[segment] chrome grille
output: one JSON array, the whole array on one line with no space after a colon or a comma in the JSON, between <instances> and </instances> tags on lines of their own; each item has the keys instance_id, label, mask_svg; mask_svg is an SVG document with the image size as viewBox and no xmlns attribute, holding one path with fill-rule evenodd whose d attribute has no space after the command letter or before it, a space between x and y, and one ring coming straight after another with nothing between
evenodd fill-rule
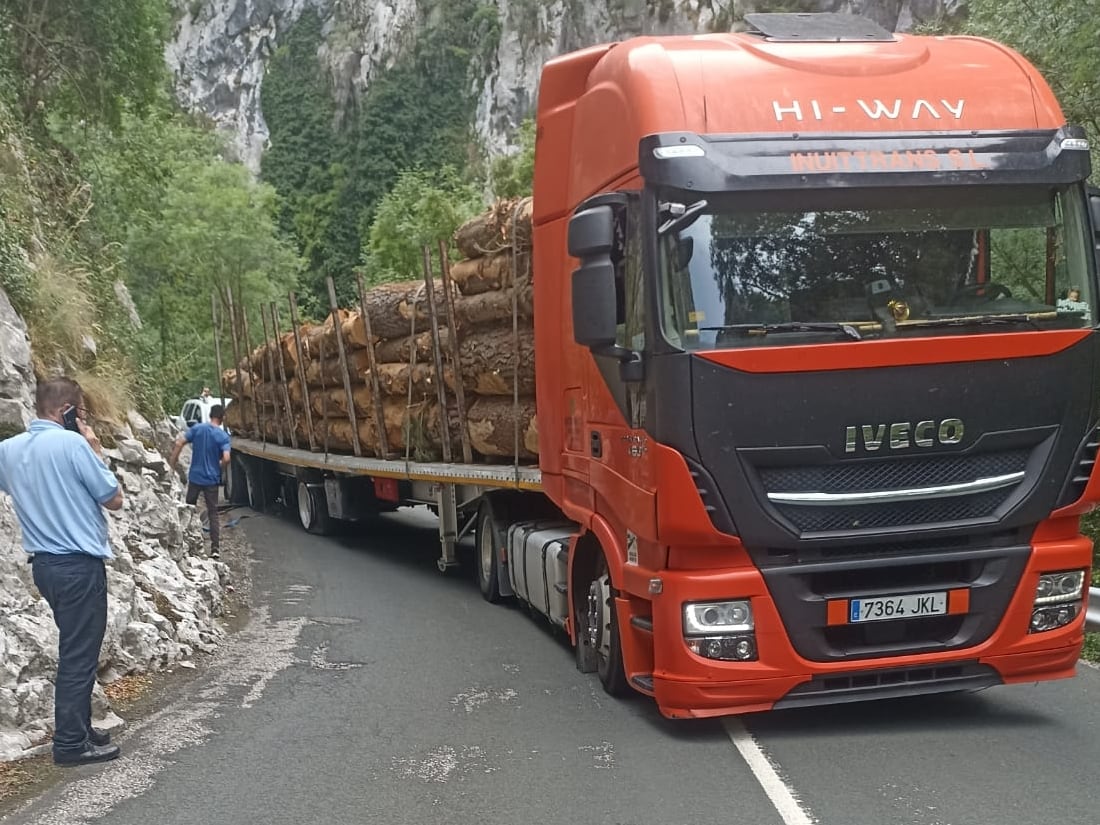
<instances>
[{"instance_id":1,"label":"chrome grille","mask_svg":"<svg viewBox=\"0 0 1100 825\"><path fill-rule=\"evenodd\" d=\"M818 465L787 467L764 467L757 470L767 492L820 492L841 493L896 489L961 483L1018 472L1025 469L1031 449L1020 449L1008 451L960 455L878 459Z\"/></svg>"},{"instance_id":2,"label":"chrome grille","mask_svg":"<svg viewBox=\"0 0 1100 825\"><path fill-rule=\"evenodd\" d=\"M903 526L941 524L990 517L1012 491L1003 489L980 494L928 500L852 506L807 507L797 506L776 506L777 511L802 532L807 533L877 529Z\"/></svg>"}]
</instances>

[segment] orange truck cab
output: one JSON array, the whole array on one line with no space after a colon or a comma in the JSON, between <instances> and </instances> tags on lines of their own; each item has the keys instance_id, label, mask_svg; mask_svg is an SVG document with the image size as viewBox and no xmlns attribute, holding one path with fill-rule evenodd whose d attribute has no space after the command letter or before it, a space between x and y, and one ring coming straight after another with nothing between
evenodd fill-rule
<instances>
[{"instance_id":1,"label":"orange truck cab","mask_svg":"<svg viewBox=\"0 0 1100 825\"><path fill-rule=\"evenodd\" d=\"M1092 548L1078 521L1100 496L1094 465L1100 434L1095 238L1097 206L1088 191L1089 147L1082 130L1068 124L1044 79L1018 53L985 39L894 35L857 16L750 14L747 33L635 39L569 54L545 65L538 99L534 215L537 394L543 491L573 526L562 554L569 631L582 669L595 670L607 691L651 694L667 717L697 717L1071 677L1080 651Z\"/></svg>"}]
</instances>

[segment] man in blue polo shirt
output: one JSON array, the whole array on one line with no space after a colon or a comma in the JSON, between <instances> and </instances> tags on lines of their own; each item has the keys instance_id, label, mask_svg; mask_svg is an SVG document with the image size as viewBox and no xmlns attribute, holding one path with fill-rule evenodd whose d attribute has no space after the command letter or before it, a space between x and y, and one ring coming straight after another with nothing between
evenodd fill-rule
<instances>
[{"instance_id":1,"label":"man in blue polo shirt","mask_svg":"<svg viewBox=\"0 0 1100 825\"><path fill-rule=\"evenodd\" d=\"M36 394L37 418L31 421L27 432L0 442L0 490L10 495L20 524L24 549L32 557L34 582L52 610L59 634L59 652L55 691L55 728L52 746L54 761L61 766L111 760L119 756L119 747L110 744L110 734L91 727L91 699L107 617L107 587L104 560L112 558L103 508L119 510L124 500L116 478L103 462L100 441L84 421L83 396L79 384L63 377L39 383Z\"/></svg>"},{"instance_id":2,"label":"man in blue polo shirt","mask_svg":"<svg viewBox=\"0 0 1100 825\"><path fill-rule=\"evenodd\" d=\"M210 423L197 423L187 429L178 437L168 463L174 470L183 446L189 442L192 446L192 455L188 478L186 500L188 504L195 505L201 492L205 502L209 526L212 558L218 558L220 546L220 524L217 510L219 490L222 479L222 467L228 464L230 459L230 438L221 426L224 415L224 407L219 404L210 409Z\"/></svg>"}]
</instances>

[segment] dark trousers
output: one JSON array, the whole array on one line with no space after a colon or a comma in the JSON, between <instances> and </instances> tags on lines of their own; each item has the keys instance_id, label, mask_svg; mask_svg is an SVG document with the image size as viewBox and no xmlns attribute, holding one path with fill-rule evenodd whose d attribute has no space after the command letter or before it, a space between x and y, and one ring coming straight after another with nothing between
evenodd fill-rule
<instances>
[{"instance_id":1,"label":"dark trousers","mask_svg":"<svg viewBox=\"0 0 1100 825\"><path fill-rule=\"evenodd\" d=\"M52 748L55 755L79 752L86 746L91 725L91 699L96 676L99 655L105 632L107 616L107 587L104 560L82 553L56 554L40 553L33 557L33 577L35 584L51 608L59 633L59 658L55 689L55 729Z\"/></svg>"},{"instance_id":2,"label":"dark trousers","mask_svg":"<svg viewBox=\"0 0 1100 825\"><path fill-rule=\"evenodd\" d=\"M218 511L219 485L198 485L189 481L186 493L186 502L191 505L195 505L201 492L204 498L208 519L212 552L218 552L220 544L220 525Z\"/></svg>"}]
</instances>

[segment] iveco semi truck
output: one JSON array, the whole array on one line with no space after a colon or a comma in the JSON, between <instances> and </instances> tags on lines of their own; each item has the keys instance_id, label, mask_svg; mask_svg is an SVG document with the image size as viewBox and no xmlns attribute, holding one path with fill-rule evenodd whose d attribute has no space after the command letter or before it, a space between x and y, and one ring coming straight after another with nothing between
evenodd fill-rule
<instances>
[{"instance_id":1,"label":"iveco semi truck","mask_svg":"<svg viewBox=\"0 0 1100 825\"><path fill-rule=\"evenodd\" d=\"M759 15L741 33L630 39L568 54L545 65L538 94L533 226L537 405L540 457L537 467L413 462L328 454L238 438L234 482L276 478L309 527L332 518L352 519L377 506L429 502L440 512L443 569L454 563L455 541L474 530L479 584L488 601L518 597L564 630L582 670L594 672L608 693L647 693L669 717L699 717L984 687L1072 676L1081 646L1092 549L1078 522L1100 497L1096 239L1098 208L1088 188L1089 145L1082 129L1069 125L1045 80L1017 53L988 39L899 35L849 15Z\"/></svg>"}]
</instances>

